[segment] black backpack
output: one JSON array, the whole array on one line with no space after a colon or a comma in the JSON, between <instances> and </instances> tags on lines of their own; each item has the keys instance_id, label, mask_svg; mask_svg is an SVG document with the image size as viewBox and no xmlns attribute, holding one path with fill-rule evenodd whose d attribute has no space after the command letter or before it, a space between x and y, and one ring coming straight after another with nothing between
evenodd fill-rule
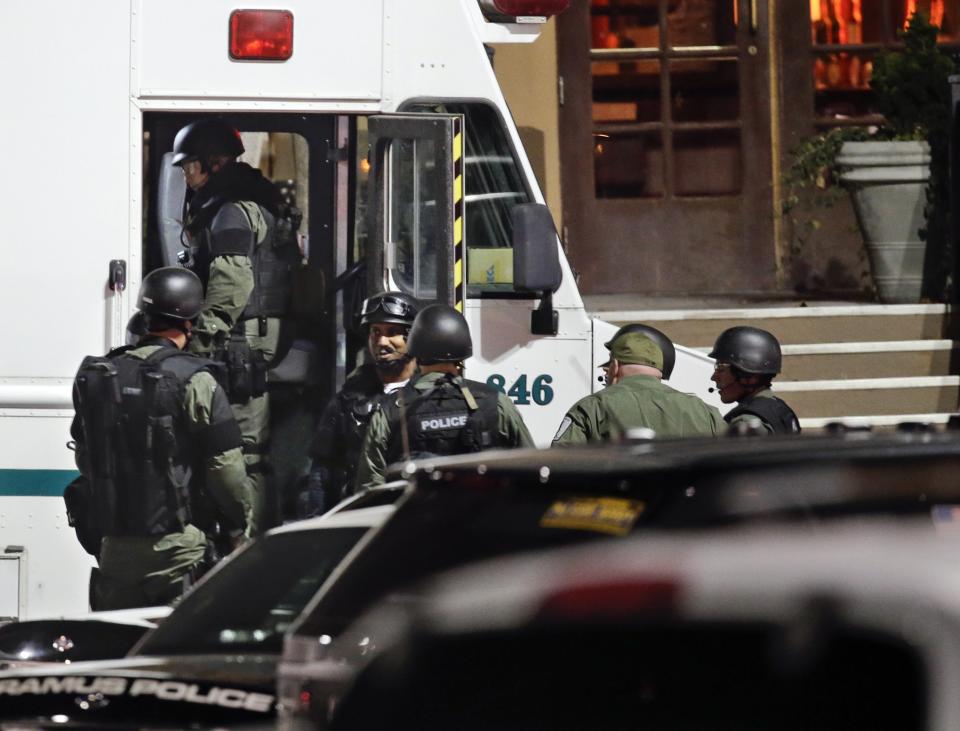
<instances>
[{"instance_id":1,"label":"black backpack","mask_svg":"<svg viewBox=\"0 0 960 731\"><path fill-rule=\"evenodd\" d=\"M171 347L162 347L143 360L129 355L130 346L115 350L103 357L86 357L79 368L75 384L75 400L80 434L76 434L79 462L88 486L71 483L72 499L68 499L68 513L83 524L82 544L98 543L96 536L119 535L159 535L182 529L192 519L189 488L194 458L191 442L186 438L183 403L186 382L198 371L217 367L213 363ZM84 503L89 512L85 518L77 518Z\"/></svg>"}]
</instances>

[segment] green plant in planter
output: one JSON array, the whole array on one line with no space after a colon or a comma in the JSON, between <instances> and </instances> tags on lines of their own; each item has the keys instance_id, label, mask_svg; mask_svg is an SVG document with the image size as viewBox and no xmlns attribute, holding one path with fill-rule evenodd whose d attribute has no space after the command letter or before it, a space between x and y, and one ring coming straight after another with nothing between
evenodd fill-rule
<instances>
[{"instance_id":1,"label":"green plant in planter","mask_svg":"<svg viewBox=\"0 0 960 731\"><path fill-rule=\"evenodd\" d=\"M881 53L875 61L871 84L879 109L885 119L884 127L890 139L926 140L931 148L931 174L926 192L925 225L920 235L927 244L927 295L937 296L946 294L951 285L949 278L952 269L953 253L948 245L950 92L949 77L954 70L953 61L937 44L938 28L930 24L926 15L918 11L911 16L907 29L901 34L905 50Z\"/></svg>"},{"instance_id":2,"label":"green plant in planter","mask_svg":"<svg viewBox=\"0 0 960 731\"><path fill-rule=\"evenodd\" d=\"M789 224L791 255L798 260L813 242L835 206L848 200L848 193L839 185L840 171L836 160L844 142L877 139L876 130L863 127L838 127L806 139L792 153L792 163L783 176L784 196L781 203L781 212ZM859 270L856 274L860 289L867 295L873 295L873 286L866 251L862 250L859 256Z\"/></svg>"},{"instance_id":3,"label":"green plant in planter","mask_svg":"<svg viewBox=\"0 0 960 731\"><path fill-rule=\"evenodd\" d=\"M801 196L804 192L813 197L813 202L817 207L830 208L846 195L839 185L839 170L837 159L841 148L845 142L878 139L874 131L864 127L838 127L812 137L808 138L792 151L793 162L784 177L787 193L782 203L783 214L790 214L800 202ZM819 228L819 221L810 220L806 227Z\"/></svg>"},{"instance_id":4,"label":"green plant in planter","mask_svg":"<svg viewBox=\"0 0 960 731\"><path fill-rule=\"evenodd\" d=\"M871 83L879 110L885 117L884 128L892 139L927 139L941 136L944 143L949 124L950 102L949 76L953 71L953 63L948 55L937 46L938 27L931 25L925 13L917 11L910 18L907 29L900 34L904 44L904 50L883 52L875 59Z\"/></svg>"},{"instance_id":5,"label":"green plant in planter","mask_svg":"<svg viewBox=\"0 0 960 731\"><path fill-rule=\"evenodd\" d=\"M931 147L931 178L927 189L926 226L922 234L929 247L943 254L927 256L931 295L944 292L947 273L951 271L952 257L946 246L948 189L948 137L950 122L950 91L948 77L953 71L953 61L936 45L938 28L930 24L926 15L919 11L911 16L907 29L901 33L904 50L883 52L875 59L871 85L879 111L885 116L884 124L880 128L840 127L807 139L792 152L793 161L783 178L785 194L782 204L782 212L792 225L791 249L795 256L803 250L809 239L823 224L816 211L822 210L825 214L848 194L839 187L838 153L845 142L876 140L927 140ZM860 257L864 265L861 280L865 289L871 289L866 253ZM802 200L808 205L798 207Z\"/></svg>"}]
</instances>

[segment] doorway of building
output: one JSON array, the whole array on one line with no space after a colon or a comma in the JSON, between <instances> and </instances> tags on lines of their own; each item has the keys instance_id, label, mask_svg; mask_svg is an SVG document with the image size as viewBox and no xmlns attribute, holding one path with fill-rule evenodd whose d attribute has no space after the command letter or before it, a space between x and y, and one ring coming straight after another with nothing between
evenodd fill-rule
<instances>
[{"instance_id":1,"label":"doorway of building","mask_svg":"<svg viewBox=\"0 0 960 731\"><path fill-rule=\"evenodd\" d=\"M658 295L764 293L778 288L772 181L769 15L768 3L760 0L592 0L576 4L558 19L558 59L562 98L560 121L565 244L586 294L631 293Z\"/></svg>"}]
</instances>

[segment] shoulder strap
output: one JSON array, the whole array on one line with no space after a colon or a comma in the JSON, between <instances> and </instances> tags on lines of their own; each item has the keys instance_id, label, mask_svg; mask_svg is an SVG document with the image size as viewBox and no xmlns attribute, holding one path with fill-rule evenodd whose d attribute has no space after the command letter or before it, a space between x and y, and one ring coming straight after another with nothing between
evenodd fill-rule
<instances>
[{"instance_id":1,"label":"shoulder strap","mask_svg":"<svg viewBox=\"0 0 960 731\"><path fill-rule=\"evenodd\" d=\"M243 212L246 216L254 233L255 245L258 246L264 242L268 232L268 227L259 204L252 201L243 200L234 202Z\"/></svg>"},{"instance_id":2,"label":"shoulder strap","mask_svg":"<svg viewBox=\"0 0 960 731\"><path fill-rule=\"evenodd\" d=\"M103 357L109 359L122 355L127 352L134 349L139 346L133 345L124 345L116 348L110 351Z\"/></svg>"}]
</instances>

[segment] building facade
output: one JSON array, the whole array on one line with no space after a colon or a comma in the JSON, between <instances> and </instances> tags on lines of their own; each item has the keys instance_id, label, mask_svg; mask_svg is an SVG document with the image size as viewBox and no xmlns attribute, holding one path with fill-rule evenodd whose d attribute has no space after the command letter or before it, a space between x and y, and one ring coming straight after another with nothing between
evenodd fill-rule
<instances>
[{"instance_id":1,"label":"building facade","mask_svg":"<svg viewBox=\"0 0 960 731\"><path fill-rule=\"evenodd\" d=\"M495 66L540 175L572 263L586 293L767 296L813 294L859 298L870 285L859 229L846 196L838 194L828 210L809 205L783 216L784 176L792 161L791 151L810 136L835 126L879 123L869 86L873 58L880 50L897 46L898 33L915 10L924 10L941 30L941 42L953 46L960 38L960 0L574 0L569 10L552 21L537 44L497 50Z\"/></svg>"}]
</instances>

